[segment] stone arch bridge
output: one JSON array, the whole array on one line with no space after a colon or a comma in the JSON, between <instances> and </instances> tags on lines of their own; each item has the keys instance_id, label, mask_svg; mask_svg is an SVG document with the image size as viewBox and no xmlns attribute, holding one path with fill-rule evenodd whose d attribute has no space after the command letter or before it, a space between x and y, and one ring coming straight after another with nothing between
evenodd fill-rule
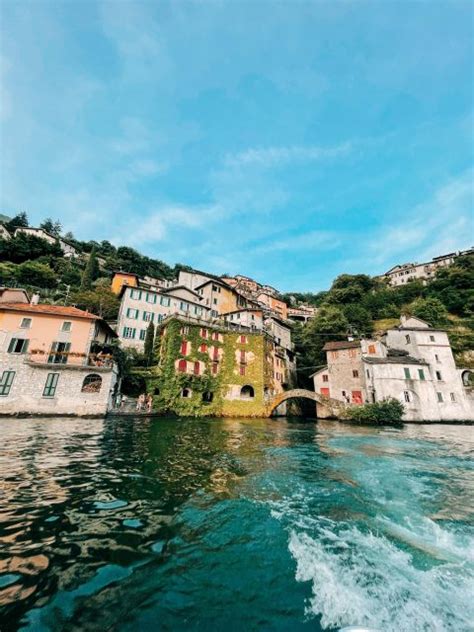
<instances>
[{"instance_id":1,"label":"stone arch bridge","mask_svg":"<svg viewBox=\"0 0 474 632\"><path fill-rule=\"evenodd\" d=\"M293 399L304 398L309 399L317 403L318 417L325 418L338 418L341 412L346 407L344 403L334 399L306 389L293 389L279 394L266 403L266 411L268 418L280 404L288 400Z\"/></svg>"}]
</instances>

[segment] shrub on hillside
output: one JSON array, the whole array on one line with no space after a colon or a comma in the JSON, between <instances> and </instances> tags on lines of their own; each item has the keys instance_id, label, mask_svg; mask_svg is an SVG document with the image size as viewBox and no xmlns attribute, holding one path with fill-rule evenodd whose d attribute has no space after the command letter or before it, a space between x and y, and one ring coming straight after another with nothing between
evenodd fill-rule
<instances>
[{"instance_id":1,"label":"shrub on hillside","mask_svg":"<svg viewBox=\"0 0 474 632\"><path fill-rule=\"evenodd\" d=\"M363 424L381 425L390 424L397 424L402 422L404 411L404 405L396 399L392 398L388 398L381 401L360 406L354 406L347 409L343 412L342 417L344 419Z\"/></svg>"}]
</instances>

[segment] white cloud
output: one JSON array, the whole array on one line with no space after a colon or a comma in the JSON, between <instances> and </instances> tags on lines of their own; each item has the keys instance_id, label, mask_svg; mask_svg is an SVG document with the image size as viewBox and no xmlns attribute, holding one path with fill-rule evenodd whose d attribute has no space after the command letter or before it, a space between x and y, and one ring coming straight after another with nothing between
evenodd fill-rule
<instances>
[{"instance_id":1,"label":"white cloud","mask_svg":"<svg viewBox=\"0 0 474 632\"><path fill-rule=\"evenodd\" d=\"M347 155L351 151L352 147L351 143L348 142L332 147L308 146L283 146L251 148L236 154L228 154L223 161L226 166L233 167L258 166L266 168L274 167L296 162L305 162L325 160Z\"/></svg>"}]
</instances>

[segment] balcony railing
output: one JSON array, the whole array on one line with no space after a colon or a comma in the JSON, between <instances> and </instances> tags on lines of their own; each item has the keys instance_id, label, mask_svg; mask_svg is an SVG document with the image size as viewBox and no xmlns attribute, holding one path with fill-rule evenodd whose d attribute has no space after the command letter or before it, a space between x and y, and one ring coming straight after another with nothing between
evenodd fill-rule
<instances>
[{"instance_id":1,"label":"balcony railing","mask_svg":"<svg viewBox=\"0 0 474 632\"><path fill-rule=\"evenodd\" d=\"M41 350L33 350L26 354L25 361L30 364L37 365L53 365L58 368L65 367L81 367L111 369L114 363L111 354L95 353L61 352L58 351L48 352Z\"/></svg>"}]
</instances>

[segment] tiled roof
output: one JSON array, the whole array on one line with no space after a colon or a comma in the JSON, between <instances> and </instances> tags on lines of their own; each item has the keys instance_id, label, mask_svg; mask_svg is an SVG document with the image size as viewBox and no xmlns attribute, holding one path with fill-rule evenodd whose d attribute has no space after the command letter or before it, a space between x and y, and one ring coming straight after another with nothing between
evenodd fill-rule
<instances>
[{"instance_id":1,"label":"tiled roof","mask_svg":"<svg viewBox=\"0 0 474 632\"><path fill-rule=\"evenodd\" d=\"M372 357L364 356L363 361L369 364L396 364L403 365L408 364L423 365L427 365L429 364L425 361L414 358L410 356L388 357L378 357L370 356Z\"/></svg>"},{"instance_id":2,"label":"tiled roof","mask_svg":"<svg viewBox=\"0 0 474 632\"><path fill-rule=\"evenodd\" d=\"M323 346L323 351L330 351L343 349L358 348L360 347L360 341L335 341L333 342L328 342Z\"/></svg>"},{"instance_id":3,"label":"tiled roof","mask_svg":"<svg viewBox=\"0 0 474 632\"><path fill-rule=\"evenodd\" d=\"M0 310L11 311L16 311L40 314L44 314L69 317L86 319L91 320L101 320L100 317L92 313L79 309L75 307L43 304L11 303L0 303Z\"/></svg>"}]
</instances>

